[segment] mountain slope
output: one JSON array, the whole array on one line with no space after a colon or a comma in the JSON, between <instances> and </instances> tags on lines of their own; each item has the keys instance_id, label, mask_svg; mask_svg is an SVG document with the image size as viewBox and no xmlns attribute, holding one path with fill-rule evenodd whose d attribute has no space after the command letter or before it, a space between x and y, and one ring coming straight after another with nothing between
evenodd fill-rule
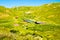
<instances>
[{"instance_id":1,"label":"mountain slope","mask_svg":"<svg viewBox=\"0 0 60 40\"><path fill-rule=\"evenodd\" d=\"M0 6L0 36L1 34L0 39L3 40L60 40L60 30L59 32L60 28L60 3L52 3L50 4L45 4L41 6L28 6L30 7L25 6L10 8L6 8L2 6ZM37 23L36 24L36 22L37 22Z\"/></svg>"}]
</instances>

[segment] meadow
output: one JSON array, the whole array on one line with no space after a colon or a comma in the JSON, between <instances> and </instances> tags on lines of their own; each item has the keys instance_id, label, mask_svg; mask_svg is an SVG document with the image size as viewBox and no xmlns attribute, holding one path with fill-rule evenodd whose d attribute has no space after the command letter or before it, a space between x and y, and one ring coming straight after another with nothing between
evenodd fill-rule
<instances>
[{"instance_id":1,"label":"meadow","mask_svg":"<svg viewBox=\"0 0 60 40\"><path fill-rule=\"evenodd\" d=\"M39 6L23 6L17 7L7 8L3 6L0 6L0 40L60 40L60 3L49 3L51 4L46 4Z\"/></svg>"}]
</instances>

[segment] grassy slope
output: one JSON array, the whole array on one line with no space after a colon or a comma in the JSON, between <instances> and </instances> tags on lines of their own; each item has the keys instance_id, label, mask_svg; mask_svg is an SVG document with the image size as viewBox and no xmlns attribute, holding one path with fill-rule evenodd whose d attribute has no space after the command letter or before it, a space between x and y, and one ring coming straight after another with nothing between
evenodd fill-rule
<instances>
[{"instance_id":1,"label":"grassy slope","mask_svg":"<svg viewBox=\"0 0 60 40\"><path fill-rule=\"evenodd\" d=\"M0 36L1 34L0 38L1 40L5 39L3 40L16 40L14 39L19 40L36 40L34 39L38 40L39 39L35 37L39 36L40 40L41 40L41 36L43 39L44 40L59 40L60 38L60 30L59 32L60 28L60 3L53 3L51 4L46 4L41 6L31 7L24 7L26 6L21 7L9 8L11 9L0 6ZM23 21L23 19L31 19L32 20L44 22L46 24L42 24L28 23ZM12 29L18 31L15 33L11 33L10 30ZM26 12L31 12L29 14ZM15 18L18 17L17 19Z\"/></svg>"}]
</instances>

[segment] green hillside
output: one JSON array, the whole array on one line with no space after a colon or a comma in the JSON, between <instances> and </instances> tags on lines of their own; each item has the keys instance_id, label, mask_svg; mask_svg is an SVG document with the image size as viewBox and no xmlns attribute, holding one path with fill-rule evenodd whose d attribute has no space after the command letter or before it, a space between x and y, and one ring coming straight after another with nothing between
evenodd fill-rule
<instances>
[{"instance_id":1,"label":"green hillside","mask_svg":"<svg viewBox=\"0 0 60 40\"><path fill-rule=\"evenodd\" d=\"M24 6L16 7L8 8L1 6L0 7L0 40L60 40L60 3L52 3L50 4L46 4L39 6Z\"/></svg>"}]
</instances>

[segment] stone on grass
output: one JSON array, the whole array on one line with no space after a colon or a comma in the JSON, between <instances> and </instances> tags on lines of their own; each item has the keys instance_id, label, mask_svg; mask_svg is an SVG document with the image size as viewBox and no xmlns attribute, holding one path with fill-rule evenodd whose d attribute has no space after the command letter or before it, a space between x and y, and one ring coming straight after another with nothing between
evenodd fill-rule
<instances>
[{"instance_id":1,"label":"stone on grass","mask_svg":"<svg viewBox=\"0 0 60 40\"><path fill-rule=\"evenodd\" d=\"M32 12L29 11L24 13L29 14Z\"/></svg>"},{"instance_id":2,"label":"stone on grass","mask_svg":"<svg viewBox=\"0 0 60 40\"><path fill-rule=\"evenodd\" d=\"M14 26L19 26L19 24L14 24Z\"/></svg>"},{"instance_id":3,"label":"stone on grass","mask_svg":"<svg viewBox=\"0 0 60 40\"><path fill-rule=\"evenodd\" d=\"M44 39L39 36L36 37L34 37L34 40L42 40Z\"/></svg>"}]
</instances>

